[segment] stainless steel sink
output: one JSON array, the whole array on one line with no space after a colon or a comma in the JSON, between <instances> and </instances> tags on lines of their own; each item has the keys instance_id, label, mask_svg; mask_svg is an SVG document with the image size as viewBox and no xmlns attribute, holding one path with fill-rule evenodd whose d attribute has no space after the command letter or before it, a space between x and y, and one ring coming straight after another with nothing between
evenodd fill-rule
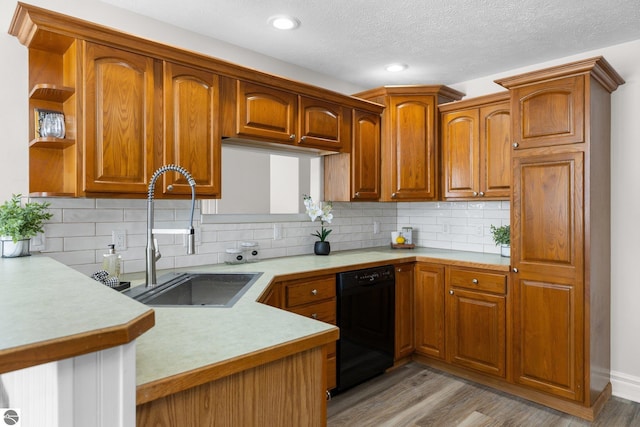
<instances>
[{"instance_id":1,"label":"stainless steel sink","mask_svg":"<svg viewBox=\"0 0 640 427\"><path fill-rule=\"evenodd\" d=\"M174 273L162 277L158 280L159 284L151 289L141 285L123 293L142 303L152 306L182 306L232 307L259 277L263 273Z\"/></svg>"}]
</instances>

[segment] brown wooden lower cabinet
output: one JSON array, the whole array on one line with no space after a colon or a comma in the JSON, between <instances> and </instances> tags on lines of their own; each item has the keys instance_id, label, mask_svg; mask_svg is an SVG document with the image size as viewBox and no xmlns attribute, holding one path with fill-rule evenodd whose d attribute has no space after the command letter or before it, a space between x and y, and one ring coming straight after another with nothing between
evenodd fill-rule
<instances>
[{"instance_id":1,"label":"brown wooden lower cabinet","mask_svg":"<svg viewBox=\"0 0 640 427\"><path fill-rule=\"evenodd\" d=\"M138 406L136 412L136 426L141 427L210 426L214 427L283 426L326 426L326 400L318 397L323 391L323 374L324 364L322 347L316 347L263 365L179 392Z\"/></svg>"},{"instance_id":2,"label":"brown wooden lower cabinet","mask_svg":"<svg viewBox=\"0 0 640 427\"><path fill-rule=\"evenodd\" d=\"M446 324L446 347L447 361L453 364L503 378L506 376L506 316L507 298L506 293L507 277L506 273L500 274L468 269L447 267Z\"/></svg>"},{"instance_id":3,"label":"brown wooden lower cabinet","mask_svg":"<svg viewBox=\"0 0 640 427\"><path fill-rule=\"evenodd\" d=\"M415 268L415 349L416 353L441 359L445 359L445 329L444 294L445 278L443 265L424 263L418 262Z\"/></svg>"},{"instance_id":4,"label":"brown wooden lower cabinet","mask_svg":"<svg viewBox=\"0 0 640 427\"><path fill-rule=\"evenodd\" d=\"M408 263L395 266L395 347L394 358L396 361L411 356L415 349L414 340L414 323L415 318L414 301L414 263Z\"/></svg>"},{"instance_id":5,"label":"brown wooden lower cabinet","mask_svg":"<svg viewBox=\"0 0 640 427\"><path fill-rule=\"evenodd\" d=\"M314 277L279 281L272 284L260 300L263 303L331 324L336 325L337 316L336 295L336 283L335 274L330 274ZM327 390L333 389L337 386L336 360L336 342L326 345L326 378Z\"/></svg>"}]
</instances>

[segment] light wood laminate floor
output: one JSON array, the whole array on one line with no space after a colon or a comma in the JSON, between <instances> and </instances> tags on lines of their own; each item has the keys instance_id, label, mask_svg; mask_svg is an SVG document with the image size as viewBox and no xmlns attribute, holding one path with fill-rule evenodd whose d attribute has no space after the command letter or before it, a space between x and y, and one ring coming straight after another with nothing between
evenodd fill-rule
<instances>
[{"instance_id":1,"label":"light wood laminate floor","mask_svg":"<svg viewBox=\"0 0 640 427\"><path fill-rule=\"evenodd\" d=\"M431 426L445 427L450 426L516 426L520 427L535 426L605 426L610 427L640 426L640 404L613 396L593 423L495 390L416 363L412 362L393 371L378 377L334 397L328 403L328 427L348 426L353 427L374 426L378 427Z\"/></svg>"}]
</instances>

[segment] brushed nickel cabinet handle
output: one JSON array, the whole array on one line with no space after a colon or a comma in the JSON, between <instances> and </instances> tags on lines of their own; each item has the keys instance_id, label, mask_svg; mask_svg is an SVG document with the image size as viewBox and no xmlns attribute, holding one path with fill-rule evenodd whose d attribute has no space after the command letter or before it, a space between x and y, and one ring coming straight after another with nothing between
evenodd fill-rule
<instances>
[{"instance_id":1,"label":"brushed nickel cabinet handle","mask_svg":"<svg viewBox=\"0 0 640 427\"><path fill-rule=\"evenodd\" d=\"M474 197L477 196L478 196L478 192L475 191L472 193Z\"/></svg>"},{"instance_id":2,"label":"brushed nickel cabinet handle","mask_svg":"<svg viewBox=\"0 0 640 427\"><path fill-rule=\"evenodd\" d=\"M479 195L480 197L484 197L485 193L484 192L480 192Z\"/></svg>"},{"instance_id":3,"label":"brushed nickel cabinet handle","mask_svg":"<svg viewBox=\"0 0 640 427\"><path fill-rule=\"evenodd\" d=\"M296 135L295 134L291 134L289 137L290 140L294 140L296 137Z\"/></svg>"},{"instance_id":4,"label":"brushed nickel cabinet handle","mask_svg":"<svg viewBox=\"0 0 640 427\"><path fill-rule=\"evenodd\" d=\"M317 295L318 293L317 289L313 289L311 292L312 295Z\"/></svg>"},{"instance_id":5,"label":"brushed nickel cabinet handle","mask_svg":"<svg viewBox=\"0 0 640 427\"><path fill-rule=\"evenodd\" d=\"M512 271L515 273L518 273L518 268L516 268L514 267Z\"/></svg>"},{"instance_id":6,"label":"brushed nickel cabinet handle","mask_svg":"<svg viewBox=\"0 0 640 427\"><path fill-rule=\"evenodd\" d=\"M452 290L449 291L450 295L454 295L454 291Z\"/></svg>"},{"instance_id":7,"label":"brushed nickel cabinet handle","mask_svg":"<svg viewBox=\"0 0 640 427\"><path fill-rule=\"evenodd\" d=\"M395 192L391 194L391 198L396 198L397 196L397 192L396 194Z\"/></svg>"},{"instance_id":8,"label":"brushed nickel cabinet handle","mask_svg":"<svg viewBox=\"0 0 640 427\"><path fill-rule=\"evenodd\" d=\"M477 285L479 283L478 279L474 278L472 281L472 283Z\"/></svg>"},{"instance_id":9,"label":"brushed nickel cabinet handle","mask_svg":"<svg viewBox=\"0 0 640 427\"><path fill-rule=\"evenodd\" d=\"M519 143L515 142L512 144L513 148L517 148L519 147Z\"/></svg>"},{"instance_id":10,"label":"brushed nickel cabinet handle","mask_svg":"<svg viewBox=\"0 0 640 427\"><path fill-rule=\"evenodd\" d=\"M360 197L360 193L358 192L356 192L354 196L356 197L354 198L359 198Z\"/></svg>"},{"instance_id":11,"label":"brushed nickel cabinet handle","mask_svg":"<svg viewBox=\"0 0 640 427\"><path fill-rule=\"evenodd\" d=\"M312 313L311 316L311 318L316 319L317 319L318 316L317 313Z\"/></svg>"},{"instance_id":12,"label":"brushed nickel cabinet handle","mask_svg":"<svg viewBox=\"0 0 640 427\"><path fill-rule=\"evenodd\" d=\"M307 137L306 136L302 136L300 140L300 142L304 142L305 141Z\"/></svg>"}]
</instances>

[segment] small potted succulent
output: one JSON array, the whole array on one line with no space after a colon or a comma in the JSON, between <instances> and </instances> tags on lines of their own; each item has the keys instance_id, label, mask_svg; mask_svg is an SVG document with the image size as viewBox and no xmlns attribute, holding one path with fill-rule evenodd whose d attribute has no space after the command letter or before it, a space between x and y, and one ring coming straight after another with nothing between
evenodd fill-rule
<instances>
[{"instance_id":1,"label":"small potted succulent","mask_svg":"<svg viewBox=\"0 0 640 427\"><path fill-rule=\"evenodd\" d=\"M508 225L497 227L491 224L490 229L493 239L496 245L501 245L501 255L505 257L510 257L510 225Z\"/></svg>"},{"instance_id":2,"label":"small potted succulent","mask_svg":"<svg viewBox=\"0 0 640 427\"><path fill-rule=\"evenodd\" d=\"M22 194L13 194L11 199L4 202L0 207L0 238L2 250L2 257L16 257L29 255L29 246L30 238L44 231L43 228L44 221L51 219L52 213L48 212L49 203L26 202L24 205L21 200Z\"/></svg>"}]
</instances>

